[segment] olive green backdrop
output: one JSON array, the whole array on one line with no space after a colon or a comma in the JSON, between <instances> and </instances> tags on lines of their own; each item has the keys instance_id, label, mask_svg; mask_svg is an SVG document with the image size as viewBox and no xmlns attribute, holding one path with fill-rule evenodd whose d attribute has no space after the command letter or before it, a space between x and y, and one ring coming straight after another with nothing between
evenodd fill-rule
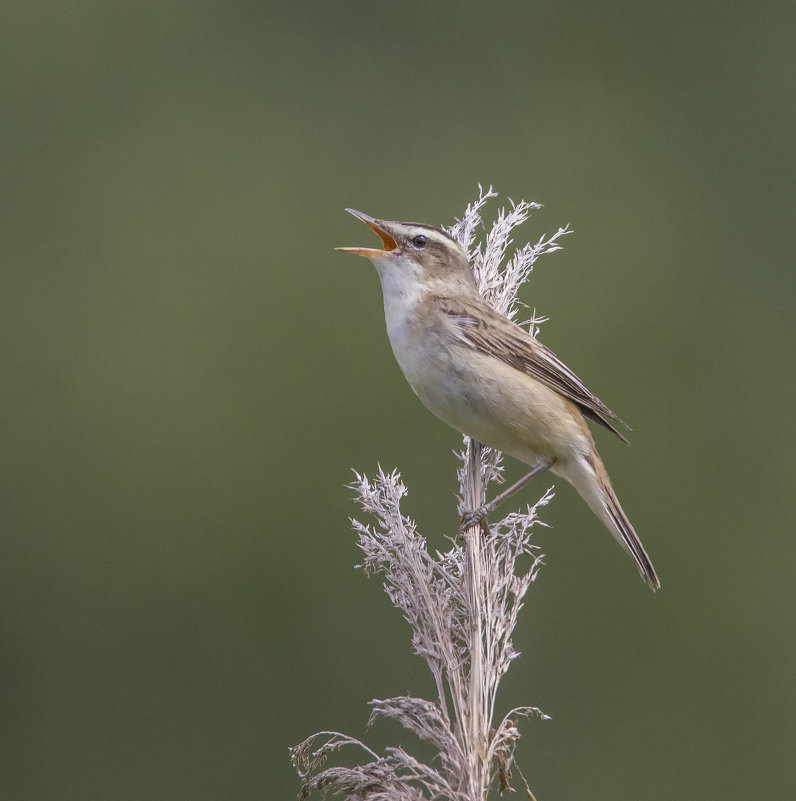
<instances>
[{"instance_id":1,"label":"olive green backdrop","mask_svg":"<svg viewBox=\"0 0 796 801\"><path fill-rule=\"evenodd\" d=\"M399 466L411 490L407 507L436 546L455 528L455 434L427 414L404 383L386 342L377 277L367 262L332 251L334 245L372 244L376 238L342 210L349 205L383 217L450 224L483 184L546 205L518 236L523 243L570 221L575 231L562 253L542 259L522 298L550 318L541 335L634 430L631 449L596 432L615 485L661 574L664 589L655 597L640 582L630 562L567 486L562 486L538 536L549 563L530 593L516 637L522 656L505 680L501 706L536 703L554 720L527 725L518 760L539 799L791 799L794 785L794 375L794 10L781 2L522 2L490 3L100 2L6 3L2 15L2 497L0 501L0 785L4 799L29 800L288 799L298 790L286 749L317 729L335 728L363 736L370 698L432 691L424 665L410 653L407 628L375 582L356 571L349 470ZM377 746L413 738L385 722L367 734ZM542 478L524 497L531 501L550 481Z\"/></svg>"}]
</instances>

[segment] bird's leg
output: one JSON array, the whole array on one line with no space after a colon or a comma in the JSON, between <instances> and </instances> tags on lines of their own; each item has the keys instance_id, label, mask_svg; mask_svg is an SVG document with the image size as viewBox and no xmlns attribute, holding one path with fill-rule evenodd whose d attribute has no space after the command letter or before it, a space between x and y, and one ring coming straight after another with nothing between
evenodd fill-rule
<instances>
[{"instance_id":1,"label":"bird's leg","mask_svg":"<svg viewBox=\"0 0 796 801\"><path fill-rule=\"evenodd\" d=\"M535 476L549 469L552 465L552 461L547 462L538 462L528 473L498 495L484 507L487 514L493 511L505 501L528 484Z\"/></svg>"},{"instance_id":2,"label":"bird's leg","mask_svg":"<svg viewBox=\"0 0 796 801\"><path fill-rule=\"evenodd\" d=\"M488 515L509 498L527 485L534 477L550 468L553 462L538 462L529 472L486 504L463 514L461 518L461 529L464 530L478 523L484 523Z\"/></svg>"}]
</instances>

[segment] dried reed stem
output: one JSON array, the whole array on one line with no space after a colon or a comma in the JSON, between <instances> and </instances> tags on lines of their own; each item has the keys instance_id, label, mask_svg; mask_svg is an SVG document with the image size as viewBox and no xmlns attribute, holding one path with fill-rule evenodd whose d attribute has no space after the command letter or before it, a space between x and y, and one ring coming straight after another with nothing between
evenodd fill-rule
<instances>
[{"instance_id":1,"label":"dried reed stem","mask_svg":"<svg viewBox=\"0 0 796 801\"><path fill-rule=\"evenodd\" d=\"M380 756L358 739L333 731L319 732L291 749L292 760L301 780L300 799L316 790L354 801L416 801L438 799L453 801L485 801L496 780L501 791L510 789L514 749L519 737L517 716L547 718L536 707L517 707L495 723L495 703L500 680L518 654L510 641L525 594L543 561L537 546L531 543L531 528L538 523L537 510L552 499L552 487L535 504L492 525L473 524L448 551L431 555L413 520L401 514L400 501L407 492L396 470L388 474L380 469L374 480L358 473L352 486L364 511L376 520L372 525L352 520L364 557L365 572L383 575L385 591L411 626L413 649L427 662L436 686L436 702L409 696L373 700L369 724L377 717L392 717L436 749L433 765L420 763L401 747L389 747ZM512 203L509 211L501 210L482 243L474 244L481 222L480 209L496 193L479 189L479 200L469 205L462 219L448 230L468 253L481 294L500 312L514 319L520 306L516 295L539 256L561 249L556 241L570 230L561 227L554 235L518 249L506 260L512 230L526 220L538 204ZM465 437L459 471L460 515L483 506L490 483L502 481L502 454ZM353 768L324 766L329 755L348 745L363 749L368 761ZM534 336L541 321L534 312L528 328Z\"/></svg>"}]
</instances>

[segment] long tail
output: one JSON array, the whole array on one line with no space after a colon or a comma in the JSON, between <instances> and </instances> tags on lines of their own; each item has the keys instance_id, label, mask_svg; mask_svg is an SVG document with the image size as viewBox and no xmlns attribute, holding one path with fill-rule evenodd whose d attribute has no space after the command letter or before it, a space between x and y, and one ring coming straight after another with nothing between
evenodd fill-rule
<instances>
[{"instance_id":1,"label":"long tail","mask_svg":"<svg viewBox=\"0 0 796 801\"><path fill-rule=\"evenodd\" d=\"M652 563L632 525L620 505L603 464L595 449L589 456L573 460L565 465L558 465L552 469L569 481L593 511L602 521L617 541L634 560L641 576L653 592L660 588L660 582Z\"/></svg>"}]
</instances>

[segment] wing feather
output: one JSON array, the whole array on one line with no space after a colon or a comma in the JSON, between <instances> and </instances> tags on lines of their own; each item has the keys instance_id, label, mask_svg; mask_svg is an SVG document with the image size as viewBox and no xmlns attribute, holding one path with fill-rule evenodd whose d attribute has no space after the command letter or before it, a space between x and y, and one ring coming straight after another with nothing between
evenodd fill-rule
<instances>
[{"instance_id":1,"label":"wing feather","mask_svg":"<svg viewBox=\"0 0 796 801\"><path fill-rule=\"evenodd\" d=\"M462 343L498 359L531 377L575 403L583 414L601 424L626 443L626 438L610 421L616 422L629 429L628 425L594 395L577 376L552 351L521 328L497 312L485 303L470 300L439 297L436 302L453 324L456 335Z\"/></svg>"}]
</instances>

